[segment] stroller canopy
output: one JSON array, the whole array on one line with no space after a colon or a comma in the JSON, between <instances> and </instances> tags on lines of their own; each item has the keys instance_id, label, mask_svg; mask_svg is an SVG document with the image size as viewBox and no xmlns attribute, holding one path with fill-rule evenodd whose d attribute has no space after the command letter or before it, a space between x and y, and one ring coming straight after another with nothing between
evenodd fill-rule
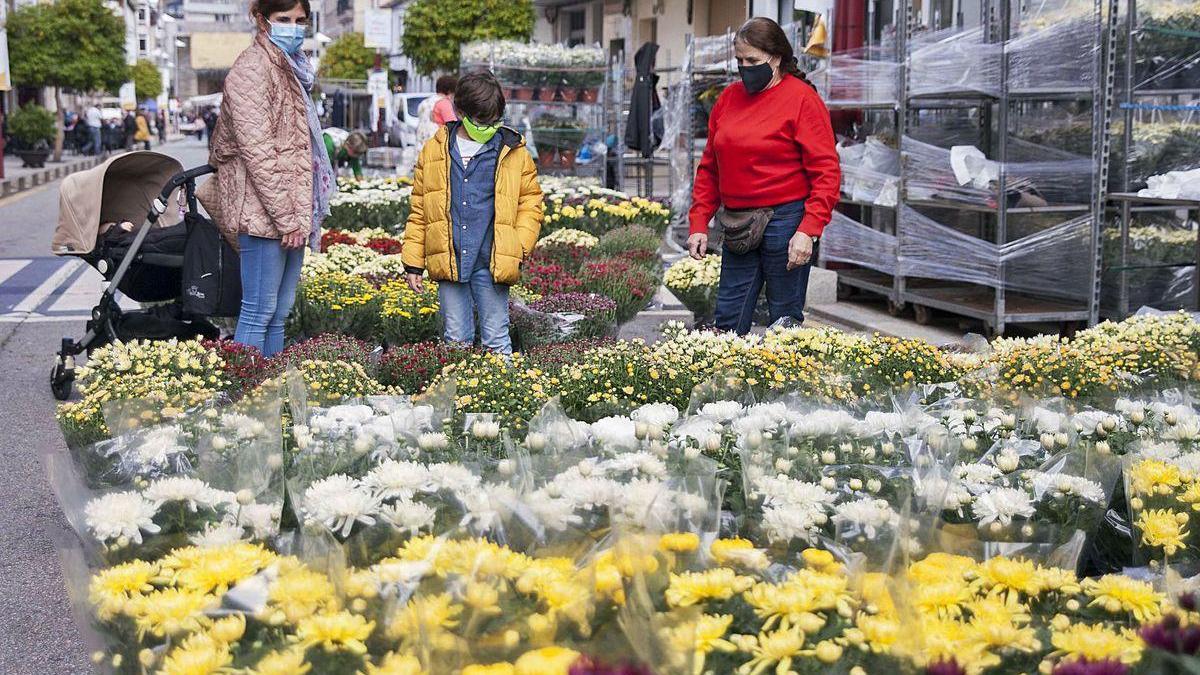
<instances>
[{"instance_id":1,"label":"stroller canopy","mask_svg":"<svg viewBox=\"0 0 1200 675\"><path fill-rule=\"evenodd\" d=\"M152 203L172 176L183 171L183 166L174 158L157 152L139 151L116 156L91 169L70 175L64 179L60 191L59 217L51 248L54 255L87 255L95 248L101 223L128 221L139 227L151 209ZM159 220L159 225L165 226L179 222L178 210L168 209Z\"/></svg>"}]
</instances>

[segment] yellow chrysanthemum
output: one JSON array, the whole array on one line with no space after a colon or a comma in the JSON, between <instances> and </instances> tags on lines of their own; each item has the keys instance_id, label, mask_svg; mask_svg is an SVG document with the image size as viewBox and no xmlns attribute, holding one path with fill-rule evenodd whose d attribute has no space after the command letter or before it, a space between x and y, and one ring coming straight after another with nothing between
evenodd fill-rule
<instances>
[{"instance_id":1,"label":"yellow chrysanthemum","mask_svg":"<svg viewBox=\"0 0 1200 675\"><path fill-rule=\"evenodd\" d=\"M303 675L311 670L311 665L305 661L305 649L298 647L289 649L271 652L262 657L251 671L251 675Z\"/></svg>"},{"instance_id":2,"label":"yellow chrysanthemum","mask_svg":"<svg viewBox=\"0 0 1200 675\"><path fill-rule=\"evenodd\" d=\"M962 615L963 606L975 597L970 584L963 579L951 577L940 581L920 584L914 589L915 595L914 604L921 612L943 618L956 618Z\"/></svg>"},{"instance_id":3,"label":"yellow chrysanthemum","mask_svg":"<svg viewBox=\"0 0 1200 675\"><path fill-rule=\"evenodd\" d=\"M1128 473L1128 477L1133 495L1148 495L1158 493L1168 493L1183 482L1183 474L1177 466L1158 459L1144 459L1133 464Z\"/></svg>"},{"instance_id":4,"label":"yellow chrysanthemum","mask_svg":"<svg viewBox=\"0 0 1200 675\"><path fill-rule=\"evenodd\" d=\"M726 600L750 587L754 582L751 578L738 575L735 571L728 568L716 568L711 570L700 572L687 572L680 574L671 574L669 586L665 592L665 596L669 605L675 607L686 607L710 600Z\"/></svg>"},{"instance_id":5,"label":"yellow chrysanthemum","mask_svg":"<svg viewBox=\"0 0 1200 675\"><path fill-rule=\"evenodd\" d=\"M367 675L425 675L426 673L417 657L410 654L390 652L382 658L378 664L367 664L366 669ZM464 670L462 675L467 675L467 670Z\"/></svg>"},{"instance_id":6,"label":"yellow chrysanthemum","mask_svg":"<svg viewBox=\"0 0 1200 675\"><path fill-rule=\"evenodd\" d=\"M450 595L444 593L436 595L422 596L411 599L405 607L398 611L388 628L388 637L400 640L419 640L426 636L457 627L463 610L462 606L455 603Z\"/></svg>"},{"instance_id":7,"label":"yellow chrysanthemum","mask_svg":"<svg viewBox=\"0 0 1200 675\"><path fill-rule=\"evenodd\" d=\"M1137 517L1136 526L1141 532L1141 541L1146 545L1157 548L1161 548L1166 556L1172 556L1180 550L1186 547L1185 539L1189 533L1179 521L1176 513L1166 509L1142 510ZM1200 486L1197 484L1192 487Z\"/></svg>"},{"instance_id":8,"label":"yellow chrysanthemum","mask_svg":"<svg viewBox=\"0 0 1200 675\"><path fill-rule=\"evenodd\" d=\"M736 672L740 675L756 675L768 671L773 666L776 673L789 673L794 660L801 655L805 640L805 634L798 629L785 627L774 631L764 631L756 636L742 635L735 642L741 651L750 654L750 660L740 666Z\"/></svg>"},{"instance_id":9,"label":"yellow chrysanthemum","mask_svg":"<svg viewBox=\"0 0 1200 675\"><path fill-rule=\"evenodd\" d=\"M268 587L268 605L281 612L286 621L293 624L320 611L337 609L337 604L334 586L327 576L303 567L295 566L282 573Z\"/></svg>"},{"instance_id":10,"label":"yellow chrysanthemum","mask_svg":"<svg viewBox=\"0 0 1200 675\"><path fill-rule=\"evenodd\" d=\"M246 542L237 542L226 545L206 548L192 547L177 549L160 561L161 573L179 587L204 593L211 592L222 593L230 587L253 576L276 560L276 555L260 545Z\"/></svg>"},{"instance_id":11,"label":"yellow chrysanthemum","mask_svg":"<svg viewBox=\"0 0 1200 675\"><path fill-rule=\"evenodd\" d=\"M187 637L180 645L169 652L157 672L161 675L208 675L219 672L233 660L228 645L205 634L198 634Z\"/></svg>"},{"instance_id":12,"label":"yellow chrysanthemum","mask_svg":"<svg viewBox=\"0 0 1200 675\"><path fill-rule=\"evenodd\" d=\"M962 578L967 571L975 567L975 561L967 557L935 552L923 559L910 565L907 574L910 579L918 583L922 583L943 580L949 577Z\"/></svg>"},{"instance_id":13,"label":"yellow chrysanthemum","mask_svg":"<svg viewBox=\"0 0 1200 675\"><path fill-rule=\"evenodd\" d=\"M700 541L698 535L691 533L669 533L661 536L659 540L659 548L664 551L684 553L688 553L694 551L699 547Z\"/></svg>"},{"instance_id":14,"label":"yellow chrysanthemum","mask_svg":"<svg viewBox=\"0 0 1200 675\"><path fill-rule=\"evenodd\" d=\"M779 584L758 583L744 593L743 597L759 617L764 620L763 630L769 629L779 622L800 626L804 632L814 632L824 625L825 619L819 612L842 608L849 609L847 587L849 582L845 577L802 569L794 573Z\"/></svg>"},{"instance_id":15,"label":"yellow chrysanthemum","mask_svg":"<svg viewBox=\"0 0 1200 675\"><path fill-rule=\"evenodd\" d=\"M1161 615L1165 594L1156 592L1150 583L1133 579L1122 575L1111 574L1095 579L1086 579L1083 583L1083 591L1093 599L1089 606L1098 606L1111 613L1128 612L1141 623Z\"/></svg>"},{"instance_id":16,"label":"yellow chrysanthemum","mask_svg":"<svg viewBox=\"0 0 1200 675\"><path fill-rule=\"evenodd\" d=\"M1136 663L1140 659L1142 647L1141 640L1134 635L1117 633L1103 626L1077 623L1072 624L1061 630L1052 630L1051 641L1057 655L1061 656L1066 660L1074 660L1085 659L1091 661L1115 660L1128 664Z\"/></svg>"},{"instance_id":17,"label":"yellow chrysanthemum","mask_svg":"<svg viewBox=\"0 0 1200 675\"><path fill-rule=\"evenodd\" d=\"M1029 597L1037 596L1044 588L1044 580L1038 568L1033 562L1022 559L1012 559L1004 557L994 557L976 567L978 578L977 583L991 595L1000 594L1019 593Z\"/></svg>"},{"instance_id":18,"label":"yellow chrysanthemum","mask_svg":"<svg viewBox=\"0 0 1200 675\"><path fill-rule=\"evenodd\" d=\"M97 614L102 620L106 620L118 613L130 597L154 591L151 582L158 573L158 567L152 563L139 560L134 560L101 571L94 575L89 586L89 600L95 606Z\"/></svg>"},{"instance_id":19,"label":"yellow chrysanthemum","mask_svg":"<svg viewBox=\"0 0 1200 675\"><path fill-rule=\"evenodd\" d=\"M765 552L755 547L752 541L740 538L716 539L710 546L710 552L717 565L724 566L731 566L755 571L764 569L769 566L770 561Z\"/></svg>"},{"instance_id":20,"label":"yellow chrysanthemum","mask_svg":"<svg viewBox=\"0 0 1200 675\"><path fill-rule=\"evenodd\" d=\"M127 603L124 613L133 618L140 634L150 633L160 637L170 636L187 631L194 631L209 624L210 620L204 613L218 604L218 600L211 595L177 588L167 588L147 594L135 596Z\"/></svg>"},{"instance_id":21,"label":"yellow chrysanthemum","mask_svg":"<svg viewBox=\"0 0 1200 675\"><path fill-rule=\"evenodd\" d=\"M482 665L478 664L466 666L461 672L461 675L515 675L516 672L515 665L505 662Z\"/></svg>"},{"instance_id":22,"label":"yellow chrysanthemum","mask_svg":"<svg viewBox=\"0 0 1200 675\"><path fill-rule=\"evenodd\" d=\"M579 659L580 653L564 647L550 646L527 652L517 659L514 665L515 675L567 675L569 668Z\"/></svg>"},{"instance_id":23,"label":"yellow chrysanthemum","mask_svg":"<svg viewBox=\"0 0 1200 675\"><path fill-rule=\"evenodd\" d=\"M365 654L367 650L365 641L370 635L375 626L374 622L369 622L362 616L345 611L314 614L300 621L297 626L296 635L301 644L308 646L321 645L327 652L346 651L355 654Z\"/></svg>"}]
</instances>

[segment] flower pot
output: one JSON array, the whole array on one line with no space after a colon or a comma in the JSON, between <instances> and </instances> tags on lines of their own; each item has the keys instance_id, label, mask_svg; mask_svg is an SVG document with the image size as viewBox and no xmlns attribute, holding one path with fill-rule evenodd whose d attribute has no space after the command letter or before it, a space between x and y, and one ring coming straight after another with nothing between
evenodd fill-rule
<instances>
[{"instance_id":1,"label":"flower pot","mask_svg":"<svg viewBox=\"0 0 1200 675\"><path fill-rule=\"evenodd\" d=\"M579 90L579 100L586 103L593 103L597 102L599 94L599 87L586 87Z\"/></svg>"},{"instance_id":2,"label":"flower pot","mask_svg":"<svg viewBox=\"0 0 1200 675\"><path fill-rule=\"evenodd\" d=\"M565 169L569 169L574 168L575 164L576 150L563 150L560 154L559 166Z\"/></svg>"},{"instance_id":3,"label":"flower pot","mask_svg":"<svg viewBox=\"0 0 1200 675\"><path fill-rule=\"evenodd\" d=\"M50 154L50 150L46 149L38 150L18 150L14 151L16 155L22 159L24 163L23 166L27 168L43 168L46 160Z\"/></svg>"},{"instance_id":4,"label":"flower pot","mask_svg":"<svg viewBox=\"0 0 1200 675\"><path fill-rule=\"evenodd\" d=\"M565 102L575 102L578 98L579 94L579 90L573 87L562 86L558 88L558 98Z\"/></svg>"},{"instance_id":5,"label":"flower pot","mask_svg":"<svg viewBox=\"0 0 1200 675\"><path fill-rule=\"evenodd\" d=\"M535 89L532 87L524 85L520 85L512 88L512 97L514 100L525 101L535 100Z\"/></svg>"}]
</instances>

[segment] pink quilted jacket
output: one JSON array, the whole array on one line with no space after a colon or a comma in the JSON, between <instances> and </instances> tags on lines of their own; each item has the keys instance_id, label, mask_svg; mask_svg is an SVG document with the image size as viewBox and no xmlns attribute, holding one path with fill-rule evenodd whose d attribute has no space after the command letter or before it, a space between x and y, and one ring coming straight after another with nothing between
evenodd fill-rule
<instances>
[{"instance_id":1,"label":"pink quilted jacket","mask_svg":"<svg viewBox=\"0 0 1200 675\"><path fill-rule=\"evenodd\" d=\"M235 245L238 234L278 239L296 230L308 234L312 227L313 174L310 138L303 95L285 55L261 33L237 58L224 82L223 99L211 146L209 163L218 169L215 177L200 186L196 195L227 238Z\"/></svg>"}]
</instances>

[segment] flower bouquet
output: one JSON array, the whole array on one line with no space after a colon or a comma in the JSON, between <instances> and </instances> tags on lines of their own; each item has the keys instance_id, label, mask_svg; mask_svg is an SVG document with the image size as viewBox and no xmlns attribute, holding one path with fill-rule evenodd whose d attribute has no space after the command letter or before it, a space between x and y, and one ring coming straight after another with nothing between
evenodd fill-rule
<instances>
[{"instance_id":1,"label":"flower bouquet","mask_svg":"<svg viewBox=\"0 0 1200 675\"><path fill-rule=\"evenodd\" d=\"M664 277L664 283L669 291L676 296L693 315L696 326L710 325L715 308L716 294L720 278L721 258L715 255L696 260L690 257L682 258L667 268Z\"/></svg>"}]
</instances>

